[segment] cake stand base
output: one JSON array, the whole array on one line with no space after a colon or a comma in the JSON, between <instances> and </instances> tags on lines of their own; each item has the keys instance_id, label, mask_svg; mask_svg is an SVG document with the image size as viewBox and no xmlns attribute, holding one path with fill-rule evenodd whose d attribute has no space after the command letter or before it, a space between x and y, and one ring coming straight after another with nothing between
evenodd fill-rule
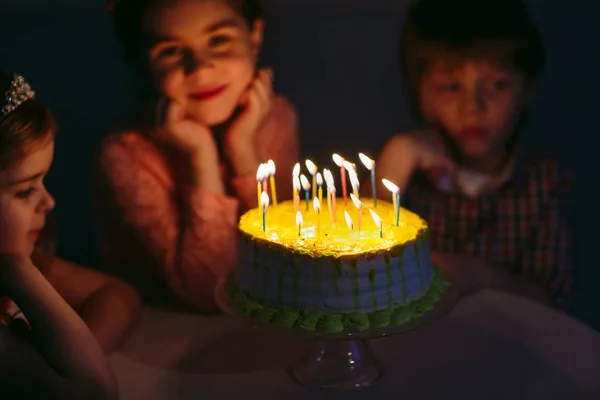
<instances>
[{"instance_id":1,"label":"cake stand base","mask_svg":"<svg viewBox=\"0 0 600 400\"><path fill-rule=\"evenodd\" d=\"M291 368L289 372L293 379L300 384L312 388L342 390L362 389L372 385L383 375L384 369L377 360L372 350L365 340L316 340L312 349L302 360Z\"/></svg>"}]
</instances>

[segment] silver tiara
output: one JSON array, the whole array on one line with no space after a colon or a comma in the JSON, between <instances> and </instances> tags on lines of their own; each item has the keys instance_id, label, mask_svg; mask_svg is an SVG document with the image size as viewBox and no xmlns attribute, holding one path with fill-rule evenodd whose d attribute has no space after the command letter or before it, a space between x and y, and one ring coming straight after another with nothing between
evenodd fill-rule
<instances>
[{"instance_id":1,"label":"silver tiara","mask_svg":"<svg viewBox=\"0 0 600 400\"><path fill-rule=\"evenodd\" d=\"M5 101L1 111L0 121L4 119L20 105L29 100L35 98L35 93L22 76L15 74L9 88L5 93Z\"/></svg>"}]
</instances>

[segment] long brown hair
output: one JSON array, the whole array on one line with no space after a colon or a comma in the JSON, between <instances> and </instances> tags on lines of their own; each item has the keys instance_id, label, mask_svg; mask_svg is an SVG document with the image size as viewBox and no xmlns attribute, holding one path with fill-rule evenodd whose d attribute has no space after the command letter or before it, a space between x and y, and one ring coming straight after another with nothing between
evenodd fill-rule
<instances>
[{"instance_id":1,"label":"long brown hair","mask_svg":"<svg viewBox=\"0 0 600 400\"><path fill-rule=\"evenodd\" d=\"M16 164L33 152L54 140L56 133L56 121L48 107L35 98L30 99L19 105L6 116L0 116L0 164L0 170L4 170ZM50 217L37 242L33 256L35 261L40 261L35 265L42 270L51 262L56 240L56 233L54 223ZM6 93L14 78L14 74L0 73L0 93ZM5 103L5 99L1 97L0 102Z\"/></svg>"}]
</instances>

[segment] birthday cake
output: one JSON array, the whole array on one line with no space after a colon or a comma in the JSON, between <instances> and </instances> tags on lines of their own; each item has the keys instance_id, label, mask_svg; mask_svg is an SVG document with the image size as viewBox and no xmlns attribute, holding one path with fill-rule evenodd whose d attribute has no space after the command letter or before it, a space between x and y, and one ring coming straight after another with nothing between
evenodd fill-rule
<instances>
[{"instance_id":1,"label":"birthday cake","mask_svg":"<svg viewBox=\"0 0 600 400\"><path fill-rule=\"evenodd\" d=\"M239 221L239 261L238 266L225 285L231 307L239 314L249 316L261 322L328 333L355 331L401 325L421 316L439 301L447 284L441 272L432 262L429 243L429 232L426 222L416 214L378 199L376 204L370 199L353 199L358 208L349 199L345 207L340 198L332 208L330 199L317 209L307 197L306 202L298 200L281 202L275 206L255 208L245 213Z\"/></svg>"}]
</instances>

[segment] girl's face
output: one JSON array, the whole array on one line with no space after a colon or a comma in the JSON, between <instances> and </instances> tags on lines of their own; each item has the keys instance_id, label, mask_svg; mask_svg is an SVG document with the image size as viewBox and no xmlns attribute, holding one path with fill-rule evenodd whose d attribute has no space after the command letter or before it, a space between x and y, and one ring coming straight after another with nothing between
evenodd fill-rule
<instances>
[{"instance_id":1,"label":"girl's face","mask_svg":"<svg viewBox=\"0 0 600 400\"><path fill-rule=\"evenodd\" d=\"M28 155L15 165L7 169L0 171L0 252L14 252L32 254L36 240L44 226L47 213L52 210L55 204L54 200L44 187L43 180L49 169L53 159L54 141L52 140L36 148Z\"/></svg>"},{"instance_id":2,"label":"girl's face","mask_svg":"<svg viewBox=\"0 0 600 400\"><path fill-rule=\"evenodd\" d=\"M149 56L150 70L157 90L166 97L178 102L186 107L191 117L208 126L212 126L225 122L233 113L254 77L256 59L262 40L263 24L262 20L257 20L253 27L249 27L245 19L240 15L224 0L177 0L152 11L145 22L151 35Z\"/></svg>"},{"instance_id":3,"label":"girl's face","mask_svg":"<svg viewBox=\"0 0 600 400\"><path fill-rule=\"evenodd\" d=\"M459 64L451 64L442 60L433 64L423 78L420 87L420 105L422 113L429 122L439 126L447 133L464 158L474 161L480 161L504 151L507 140L515 128L523 108L529 104L531 97L531 91L527 89L524 77L520 73L503 68L484 61L463 62Z\"/></svg>"}]
</instances>

